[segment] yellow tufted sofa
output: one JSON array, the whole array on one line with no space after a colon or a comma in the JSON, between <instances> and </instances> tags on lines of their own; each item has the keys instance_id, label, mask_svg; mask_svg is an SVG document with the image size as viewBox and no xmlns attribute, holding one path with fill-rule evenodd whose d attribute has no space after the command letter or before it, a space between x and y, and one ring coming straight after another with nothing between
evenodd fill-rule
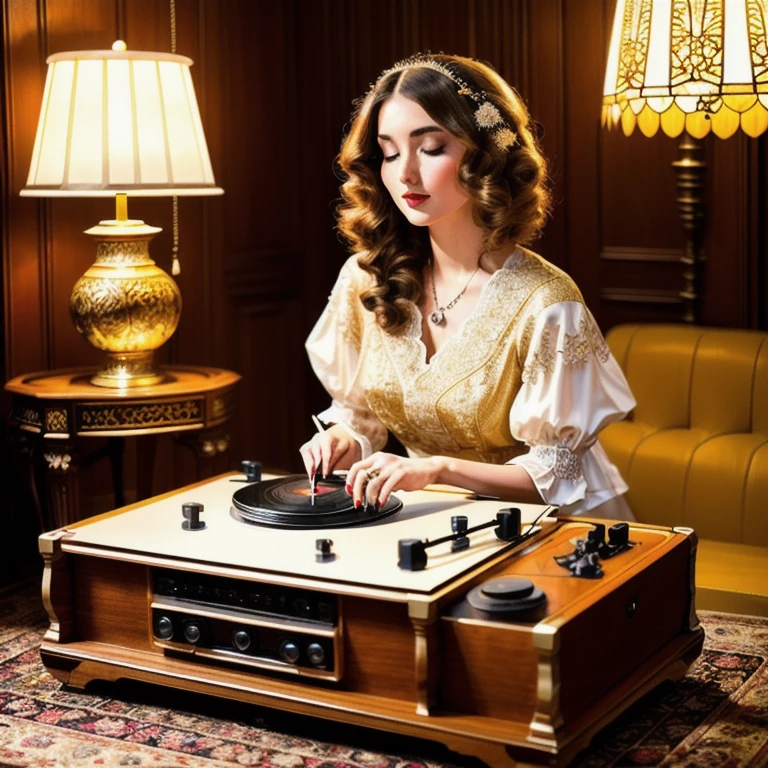
<instances>
[{"instance_id":1,"label":"yellow tufted sofa","mask_svg":"<svg viewBox=\"0 0 768 768\"><path fill-rule=\"evenodd\" d=\"M699 538L696 579L698 608L768 616L768 332L672 325L618 325L608 333L607 342L626 375L638 404L627 420L608 426L600 435L602 445L629 485L627 501L640 522L694 528Z\"/></svg>"}]
</instances>

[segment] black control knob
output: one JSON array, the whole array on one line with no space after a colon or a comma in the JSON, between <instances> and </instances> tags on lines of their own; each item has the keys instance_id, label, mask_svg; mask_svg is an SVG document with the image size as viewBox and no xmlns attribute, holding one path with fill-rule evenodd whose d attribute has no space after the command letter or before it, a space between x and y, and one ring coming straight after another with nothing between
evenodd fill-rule
<instances>
[{"instance_id":1,"label":"black control knob","mask_svg":"<svg viewBox=\"0 0 768 768\"><path fill-rule=\"evenodd\" d=\"M405 570L416 571L425 569L427 562L427 555L425 545L423 541L418 539L400 539L398 542L398 568Z\"/></svg>"},{"instance_id":2,"label":"black control knob","mask_svg":"<svg viewBox=\"0 0 768 768\"><path fill-rule=\"evenodd\" d=\"M190 531L202 530L206 528L206 523L200 520L200 515L204 510L204 505L196 502L187 502L182 505L182 512L185 519L182 523L182 529Z\"/></svg>"},{"instance_id":3,"label":"black control knob","mask_svg":"<svg viewBox=\"0 0 768 768\"><path fill-rule=\"evenodd\" d=\"M232 641L234 646L238 651L243 652L247 651L251 647L252 639L250 633L246 630L241 629L233 632Z\"/></svg>"},{"instance_id":4,"label":"black control knob","mask_svg":"<svg viewBox=\"0 0 768 768\"><path fill-rule=\"evenodd\" d=\"M310 662L314 666L320 666L324 663L325 657L325 650L321 644L314 642L307 647L307 656Z\"/></svg>"},{"instance_id":5,"label":"black control knob","mask_svg":"<svg viewBox=\"0 0 768 768\"><path fill-rule=\"evenodd\" d=\"M511 541L519 537L521 532L521 510L518 508L507 508L497 512L497 518L498 526L495 530L496 537L503 541Z\"/></svg>"},{"instance_id":6,"label":"black control knob","mask_svg":"<svg viewBox=\"0 0 768 768\"><path fill-rule=\"evenodd\" d=\"M629 543L629 524L624 522L615 524L609 528L609 543L611 546L624 547Z\"/></svg>"},{"instance_id":7,"label":"black control knob","mask_svg":"<svg viewBox=\"0 0 768 768\"><path fill-rule=\"evenodd\" d=\"M262 467L261 462L252 460L243 460L241 463L241 469L246 476L246 480L252 483L261 481Z\"/></svg>"},{"instance_id":8,"label":"black control knob","mask_svg":"<svg viewBox=\"0 0 768 768\"><path fill-rule=\"evenodd\" d=\"M316 540L316 562L329 562L334 560L336 556L332 551L333 543L331 539L324 538Z\"/></svg>"},{"instance_id":9,"label":"black control knob","mask_svg":"<svg viewBox=\"0 0 768 768\"><path fill-rule=\"evenodd\" d=\"M279 655L286 663L294 664L298 661L300 654L299 648L296 642L291 639L286 639L279 645Z\"/></svg>"},{"instance_id":10,"label":"black control knob","mask_svg":"<svg viewBox=\"0 0 768 768\"><path fill-rule=\"evenodd\" d=\"M162 615L158 617L155 622L155 634L158 638L167 640L172 638L174 631L174 626L173 621L170 617Z\"/></svg>"},{"instance_id":11,"label":"black control knob","mask_svg":"<svg viewBox=\"0 0 768 768\"><path fill-rule=\"evenodd\" d=\"M451 527L453 532L462 534L466 532L468 527L468 517L464 515L455 515L451 517Z\"/></svg>"},{"instance_id":12,"label":"black control knob","mask_svg":"<svg viewBox=\"0 0 768 768\"><path fill-rule=\"evenodd\" d=\"M196 644L200 642L203 636L203 629L202 625L194 621L192 621L185 624L183 633L186 641L192 644Z\"/></svg>"},{"instance_id":13,"label":"black control knob","mask_svg":"<svg viewBox=\"0 0 768 768\"><path fill-rule=\"evenodd\" d=\"M601 523L595 523L593 529L588 532L587 537L588 541L597 543L598 547L605 542L605 525Z\"/></svg>"}]
</instances>

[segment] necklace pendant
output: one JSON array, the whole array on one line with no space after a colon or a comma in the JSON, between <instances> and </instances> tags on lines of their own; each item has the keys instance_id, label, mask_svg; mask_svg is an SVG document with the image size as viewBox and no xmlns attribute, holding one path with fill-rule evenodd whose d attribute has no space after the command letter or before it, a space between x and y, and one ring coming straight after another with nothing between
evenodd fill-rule
<instances>
[{"instance_id":1,"label":"necklace pendant","mask_svg":"<svg viewBox=\"0 0 768 768\"><path fill-rule=\"evenodd\" d=\"M443 324L445 321L445 313L442 307L433 312L430 316L430 320L433 324L438 326Z\"/></svg>"}]
</instances>

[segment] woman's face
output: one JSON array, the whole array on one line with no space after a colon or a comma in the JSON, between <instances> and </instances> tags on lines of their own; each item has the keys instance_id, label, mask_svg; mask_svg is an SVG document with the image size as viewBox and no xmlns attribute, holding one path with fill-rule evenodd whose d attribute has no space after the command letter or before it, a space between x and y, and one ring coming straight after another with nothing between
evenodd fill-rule
<instances>
[{"instance_id":1,"label":"woman's face","mask_svg":"<svg viewBox=\"0 0 768 768\"><path fill-rule=\"evenodd\" d=\"M465 147L453 134L437 124L417 102L396 93L383 103L380 109L378 123L378 141L383 154L381 178L397 206L409 222L417 226L431 226L452 216L471 215L470 197L459 185L457 172Z\"/></svg>"}]
</instances>

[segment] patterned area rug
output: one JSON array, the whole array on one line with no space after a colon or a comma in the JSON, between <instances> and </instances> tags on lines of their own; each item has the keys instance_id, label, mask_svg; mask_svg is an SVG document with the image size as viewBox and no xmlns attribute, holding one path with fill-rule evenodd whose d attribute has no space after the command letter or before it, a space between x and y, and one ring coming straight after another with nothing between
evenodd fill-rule
<instances>
[{"instance_id":1,"label":"patterned area rug","mask_svg":"<svg viewBox=\"0 0 768 768\"><path fill-rule=\"evenodd\" d=\"M274 713L257 707L137 684L104 684L82 693L68 690L45 671L37 651L45 625L37 584L0 593L0 768L73 768L127 766L151 768L232 768L249 765L264 768L446 768L476 764L432 743L297 716ZM702 612L707 637L704 652L683 681L657 688L597 737L590 748L573 763L580 768L635 766L672 766L690 768L757 768L768 764L768 620Z\"/></svg>"}]
</instances>

